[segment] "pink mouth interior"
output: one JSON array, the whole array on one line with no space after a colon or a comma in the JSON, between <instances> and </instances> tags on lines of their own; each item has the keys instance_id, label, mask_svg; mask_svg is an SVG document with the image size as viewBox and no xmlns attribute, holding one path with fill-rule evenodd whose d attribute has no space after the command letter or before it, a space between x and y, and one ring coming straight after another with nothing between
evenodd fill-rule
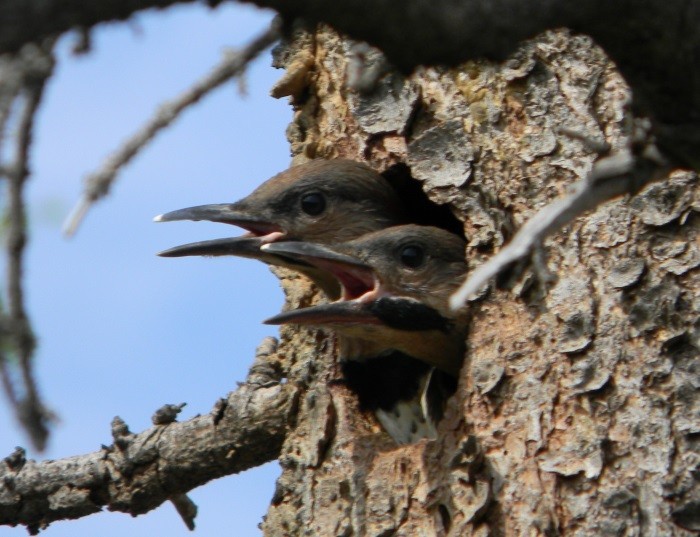
<instances>
[{"instance_id":1,"label":"pink mouth interior","mask_svg":"<svg viewBox=\"0 0 700 537\"><path fill-rule=\"evenodd\" d=\"M271 243L279 240L285 236L285 234L279 227L275 225L262 223L258 224L242 223L237 223L235 224L247 231L244 235L244 237L255 237L260 238L263 244Z\"/></svg>"},{"instance_id":2,"label":"pink mouth interior","mask_svg":"<svg viewBox=\"0 0 700 537\"><path fill-rule=\"evenodd\" d=\"M342 301L348 301L358 299L362 301L369 301L379 295L379 283L376 279L372 270L366 267L341 264L319 258L313 258L313 264L332 273L339 281L343 289ZM260 223L247 223L235 223L247 231L246 236L260 238L263 244L272 243L284 238L285 234L279 227L272 224Z\"/></svg>"},{"instance_id":3,"label":"pink mouth interior","mask_svg":"<svg viewBox=\"0 0 700 537\"><path fill-rule=\"evenodd\" d=\"M359 299L365 295L374 291L378 284L371 269L365 267L340 264L325 260L321 258L316 258L313 260L315 265L330 272L336 277L343 287L343 293L342 300L345 301Z\"/></svg>"}]
</instances>

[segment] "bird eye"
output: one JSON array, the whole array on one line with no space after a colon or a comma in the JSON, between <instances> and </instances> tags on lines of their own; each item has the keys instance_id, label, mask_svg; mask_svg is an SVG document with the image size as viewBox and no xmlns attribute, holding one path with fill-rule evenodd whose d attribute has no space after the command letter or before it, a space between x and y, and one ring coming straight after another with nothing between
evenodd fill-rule
<instances>
[{"instance_id":1,"label":"bird eye","mask_svg":"<svg viewBox=\"0 0 700 537\"><path fill-rule=\"evenodd\" d=\"M403 265L412 268L416 268L423 264L425 256L423 249L418 246L410 245L402 248L400 252L400 260Z\"/></svg>"},{"instance_id":2,"label":"bird eye","mask_svg":"<svg viewBox=\"0 0 700 537\"><path fill-rule=\"evenodd\" d=\"M322 194L315 192L313 193L306 194L301 197L301 208L307 215L316 216L322 213L326 207L326 200Z\"/></svg>"}]
</instances>

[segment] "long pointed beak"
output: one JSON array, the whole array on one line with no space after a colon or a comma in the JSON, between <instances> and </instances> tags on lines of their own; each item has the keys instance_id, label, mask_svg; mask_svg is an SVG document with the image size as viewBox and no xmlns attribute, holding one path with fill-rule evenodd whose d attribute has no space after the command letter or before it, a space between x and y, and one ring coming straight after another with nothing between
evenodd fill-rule
<instances>
[{"instance_id":1,"label":"long pointed beak","mask_svg":"<svg viewBox=\"0 0 700 537\"><path fill-rule=\"evenodd\" d=\"M344 265L348 265L354 267L369 268L365 263L354 257L340 253L328 247L315 243L299 241L283 241L266 245L263 249L272 253L284 254L293 257L304 259L312 259L322 261L328 261Z\"/></svg>"},{"instance_id":2,"label":"long pointed beak","mask_svg":"<svg viewBox=\"0 0 700 537\"><path fill-rule=\"evenodd\" d=\"M156 255L163 257L207 256L236 256L253 258L257 259L264 255L259 249L264 243L260 237L234 237L202 241L190 243L178 246L160 252Z\"/></svg>"},{"instance_id":3,"label":"long pointed beak","mask_svg":"<svg viewBox=\"0 0 700 537\"><path fill-rule=\"evenodd\" d=\"M333 275L343 287L343 300L349 301L375 291L378 285L378 281L373 268L356 258L336 251L328 247L314 243L295 241L284 241L282 242L272 242L261 247L262 251L298 260L312 265Z\"/></svg>"},{"instance_id":4,"label":"long pointed beak","mask_svg":"<svg viewBox=\"0 0 700 537\"><path fill-rule=\"evenodd\" d=\"M311 326L331 326L335 324L382 324L380 320L373 314L367 304L350 301L342 301L284 312L267 319L263 323L269 325L293 324Z\"/></svg>"},{"instance_id":5,"label":"long pointed beak","mask_svg":"<svg viewBox=\"0 0 700 537\"><path fill-rule=\"evenodd\" d=\"M252 237L244 236L211 240L189 243L171 248L158 253L159 256L164 257L209 256L235 256L258 260L271 265L275 265L300 270L313 267L303 260L261 250L261 246L266 244L266 237Z\"/></svg>"},{"instance_id":6,"label":"long pointed beak","mask_svg":"<svg viewBox=\"0 0 700 537\"><path fill-rule=\"evenodd\" d=\"M232 204L213 204L196 206L173 211L159 215L154 218L154 222L166 222L187 220L196 221L208 221L235 225L252 232L257 235L265 235L277 231L281 231L280 227L259 217L253 216L239 207L237 203Z\"/></svg>"},{"instance_id":7,"label":"long pointed beak","mask_svg":"<svg viewBox=\"0 0 700 537\"><path fill-rule=\"evenodd\" d=\"M341 301L284 312L265 320L264 324L274 325L289 324L312 326L326 326L356 324L371 325L381 325L399 330L410 331L417 331L436 330L447 333L453 328L453 323L448 319L444 317L436 310L415 300L403 297L383 296L371 302L349 301Z\"/></svg>"}]
</instances>

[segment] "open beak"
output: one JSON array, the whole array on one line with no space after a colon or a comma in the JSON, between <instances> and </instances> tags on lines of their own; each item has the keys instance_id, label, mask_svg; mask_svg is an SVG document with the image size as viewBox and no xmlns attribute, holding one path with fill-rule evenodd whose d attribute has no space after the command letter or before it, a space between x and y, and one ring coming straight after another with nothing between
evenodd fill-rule
<instances>
[{"instance_id":1,"label":"open beak","mask_svg":"<svg viewBox=\"0 0 700 537\"><path fill-rule=\"evenodd\" d=\"M371 300L376 294L381 286L373 268L354 257L340 253L328 247L314 243L298 241L285 241L266 244L261 247L262 252L274 254L304 262L331 274L338 281L342 288L341 301L349 301L356 300L363 302Z\"/></svg>"},{"instance_id":2,"label":"open beak","mask_svg":"<svg viewBox=\"0 0 700 537\"><path fill-rule=\"evenodd\" d=\"M281 248L279 251L267 250L263 248L285 238L285 231L278 225L251 215L241 201L233 204L219 204L198 206L174 211L160 215L153 219L157 222L188 220L203 220L226 223L239 226L249 232L240 237L226 238L189 243L171 248L158 253L162 257L209 256L236 256L258 260L269 265L279 266L298 271L307 276L319 286L328 297L335 298L339 296L341 286L338 279L319 265L308 262L298 255L292 247L288 256ZM298 244L293 241L286 241L285 244Z\"/></svg>"},{"instance_id":3,"label":"open beak","mask_svg":"<svg viewBox=\"0 0 700 537\"><path fill-rule=\"evenodd\" d=\"M326 326L356 324L369 325L381 325L400 330L412 331L433 330L447 331L452 327L452 323L433 308L409 297L395 296L383 289L380 281L372 267L356 258L336 251L328 247L313 243L284 241L267 244L262 247L262 251L297 259L315 266L332 274L342 286L342 298L336 302L284 312L266 320L264 324L295 324L313 326Z\"/></svg>"},{"instance_id":4,"label":"open beak","mask_svg":"<svg viewBox=\"0 0 700 537\"><path fill-rule=\"evenodd\" d=\"M210 221L235 225L247 231L243 236L196 242L174 247L157 253L162 257L207 256L236 256L255 259L271 264L286 266L310 266L305 263L292 260L284 260L278 256L261 252L260 247L265 244L279 240L285 236L284 232L280 226L250 214L241 203L241 202L230 204L214 204L197 206L178 210L159 215L153 219L157 222L166 222L187 220L198 221Z\"/></svg>"}]
</instances>

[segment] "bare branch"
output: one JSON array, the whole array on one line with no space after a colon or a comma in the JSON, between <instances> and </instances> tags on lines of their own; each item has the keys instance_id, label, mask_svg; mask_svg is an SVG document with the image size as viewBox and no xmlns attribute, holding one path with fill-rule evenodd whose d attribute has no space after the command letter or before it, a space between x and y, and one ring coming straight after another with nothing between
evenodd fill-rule
<instances>
[{"instance_id":1,"label":"bare branch","mask_svg":"<svg viewBox=\"0 0 700 537\"><path fill-rule=\"evenodd\" d=\"M4 174L9 180L8 197L7 266L7 281L8 313L3 313L2 324L3 353L0 357L3 388L19 421L28 433L34 446L39 450L44 449L48 435L47 425L52 417L41 402L32 370L32 360L35 343L34 335L25 309L22 282L26 233L26 215L24 197L24 187L29 174L30 149L36 112L40 104L46 82L53 72L54 62L52 50L54 40L49 40L42 46L28 45L13 59L5 63L3 70L11 75L3 90L2 125L3 135L9 116L9 110L16 107L18 116L17 133L12 141L16 145L13 165L2 167ZM10 350L17 358L21 382L19 390L12 379L6 348Z\"/></svg>"},{"instance_id":2,"label":"bare branch","mask_svg":"<svg viewBox=\"0 0 700 537\"><path fill-rule=\"evenodd\" d=\"M93 203L108 194L109 190L121 168L127 164L163 129L172 123L186 109L200 100L209 93L233 77L242 75L248 64L279 38L279 21L273 21L271 27L254 39L243 50L226 52L223 60L208 74L175 100L162 104L151 119L129 139L112 155L108 158L101 168L86 178L84 193L65 221L63 229L65 234L69 236L73 235Z\"/></svg>"},{"instance_id":3,"label":"bare branch","mask_svg":"<svg viewBox=\"0 0 700 537\"><path fill-rule=\"evenodd\" d=\"M193 0L102 0L98 3L87 0L0 0L0 53L15 52L25 44L31 42L38 42L47 37L59 35L72 29L87 30L96 24L100 23L127 19L137 12L151 8L163 8L183 3L193 3Z\"/></svg>"},{"instance_id":4,"label":"bare branch","mask_svg":"<svg viewBox=\"0 0 700 537\"><path fill-rule=\"evenodd\" d=\"M281 384L279 376L274 376L275 366L266 363L277 360L266 340L260 347L247 381L224 399L219 400L210 413L186 421L156 425L138 434L133 434L121 419L115 418L112 425L113 443L93 453L57 460L38 462L24 459L15 453L0 463L0 525L25 525L33 535L55 520L78 518L107 509L136 515L146 513L166 501L173 501L186 524L193 527L197 508L184 496L187 492L211 480L258 466L278 457L292 414L295 410L298 388L291 383Z\"/></svg>"},{"instance_id":5,"label":"bare branch","mask_svg":"<svg viewBox=\"0 0 700 537\"><path fill-rule=\"evenodd\" d=\"M198 509L195 503L185 494L177 494L170 498L170 500L173 505L188 529L192 532L195 528L195 523L194 521L198 512Z\"/></svg>"},{"instance_id":6,"label":"bare branch","mask_svg":"<svg viewBox=\"0 0 700 537\"><path fill-rule=\"evenodd\" d=\"M482 286L508 266L530 254L549 234L560 229L582 213L620 195L635 192L649 182L665 176L669 170L654 147L650 146L642 156L635 156L631 150L624 151L599 160L594 166L589 176L573 185L570 194L547 205L525 223L507 246L485 263L477 268L451 297L450 305L453 310L459 309L480 290Z\"/></svg>"}]
</instances>

